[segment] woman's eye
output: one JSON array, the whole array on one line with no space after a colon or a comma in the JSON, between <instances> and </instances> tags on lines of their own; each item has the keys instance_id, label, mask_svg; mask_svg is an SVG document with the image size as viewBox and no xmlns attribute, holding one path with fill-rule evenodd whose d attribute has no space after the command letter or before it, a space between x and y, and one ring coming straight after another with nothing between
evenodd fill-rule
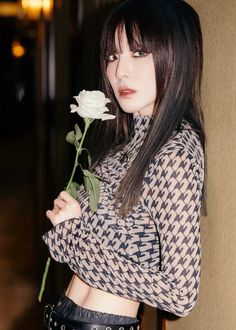
<instances>
[{"instance_id":1,"label":"woman's eye","mask_svg":"<svg viewBox=\"0 0 236 330\"><path fill-rule=\"evenodd\" d=\"M142 50L138 50L134 52L133 55L135 57L144 57L148 55L149 53L149 52Z\"/></svg>"},{"instance_id":2,"label":"woman's eye","mask_svg":"<svg viewBox=\"0 0 236 330\"><path fill-rule=\"evenodd\" d=\"M107 62L112 62L118 59L118 58L117 54L110 54L109 56L108 54L106 58Z\"/></svg>"}]
</instances>

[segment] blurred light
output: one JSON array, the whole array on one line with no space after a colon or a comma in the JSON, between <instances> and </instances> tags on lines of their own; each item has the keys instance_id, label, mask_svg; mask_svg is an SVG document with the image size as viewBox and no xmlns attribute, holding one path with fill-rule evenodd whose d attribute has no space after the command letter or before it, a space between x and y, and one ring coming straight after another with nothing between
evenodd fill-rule
<instances>
[{"instance_id":1,"label":"blurred light","mask_svg":"<svg viewBox=\"0 0 236 330\"><path fill-rule=\"evenodd\" d=\"M26 18L32 20L37 20L39 19L41 15L46 19L50 19L52 14L53 6L53 0L22 0L21 3Z\"/></svg>"},{"instance_id":2,"label":"blurred light","mask_svg":"<svg viewBox=\"0 0 236 330\"><path fill-rule=\"evenodd\" d=\"M21 6L17 3L7 2L4 2L0 3L0 16L8 17L15 16L20 16L21 14Z\"/></svg>"},{"instance_id":3,"label":"blurred light","mask_svg":"<svg viewBox=\"0 0 236 330\"><path fill-rule=\"evenodd\" d=\"M12 55L17 58L20 58L24 56L26 52L25 48L18 40L14 40L12 43Z\"/></svg>"}]
</instances>

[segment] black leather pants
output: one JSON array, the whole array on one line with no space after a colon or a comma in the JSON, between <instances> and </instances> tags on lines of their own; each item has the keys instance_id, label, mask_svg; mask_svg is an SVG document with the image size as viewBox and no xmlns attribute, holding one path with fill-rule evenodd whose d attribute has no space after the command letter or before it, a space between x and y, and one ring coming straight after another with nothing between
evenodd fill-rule
<instances>
[{"instance_id":1,"label":"black leather pants","mask_svg":"<svg viewBox=\"0 0 236 330\"><path fill-rule=\"evenodd\" d=\"M44 320L44 329L73 330L139 330L140 326L138 320L134 318L106 313L104 313L86 309L81 307L76 304L71 300L64 295L61 295L55 304L50 305L46 305L45 309Z\"/></svg>"}]
</instances>

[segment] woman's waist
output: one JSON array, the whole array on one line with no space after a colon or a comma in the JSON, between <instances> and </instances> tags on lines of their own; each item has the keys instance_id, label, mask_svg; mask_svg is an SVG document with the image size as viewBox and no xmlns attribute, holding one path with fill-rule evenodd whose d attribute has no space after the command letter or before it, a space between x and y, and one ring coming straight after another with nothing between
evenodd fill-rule
<instances>
[{"instance_id":1,"label":"woman's waist","mask_svg":"<svg viewBox=\"0 0 236 330\"><path fill-rule=\"evenodd\" d=\"M74 302L79 306L87 309L96 311L131 317L136 317L138 310L139 306L139 302L124 298L96 288L90 286L83 282L76 276L74 276L67 291L66 292L66 296Z\"/></svg>"}]
</instances>

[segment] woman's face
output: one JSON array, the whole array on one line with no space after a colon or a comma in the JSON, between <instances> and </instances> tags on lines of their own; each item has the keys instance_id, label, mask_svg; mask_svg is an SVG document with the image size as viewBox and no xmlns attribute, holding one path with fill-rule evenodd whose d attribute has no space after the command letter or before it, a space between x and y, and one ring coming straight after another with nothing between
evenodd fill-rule
<instances>
[{"instance_id":1,"label":"woman's face","mask_svg":"<svg viewBox=\"0 0 236 330\"><path fill-rule=\"evenodd\" d=\"M118 42L118 33L116 32L115 40L117 53L108 55L106 73L116 98L123 111L127 113L133 113L139 115L152 115L156 98L156 80L154 62L152 53L149 53L144 50L139 48L133 51L130 50L126 35L125 28L123 28Z\"/></svg>"}]
</instances>

